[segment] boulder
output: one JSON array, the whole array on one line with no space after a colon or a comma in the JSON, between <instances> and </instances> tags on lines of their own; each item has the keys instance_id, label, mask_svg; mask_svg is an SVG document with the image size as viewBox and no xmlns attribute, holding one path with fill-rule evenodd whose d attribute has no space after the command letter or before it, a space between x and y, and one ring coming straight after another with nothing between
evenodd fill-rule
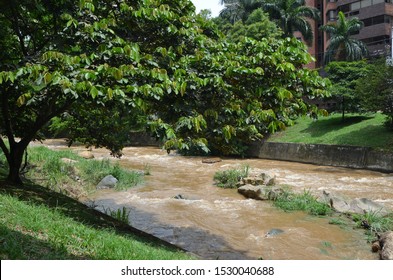
<instances>
[{"instance_id":1,"label":"boulder","mask_svg":"<svg viewBox=\"0 0 393 280\"><path fill-rule=\"evenodd\" d=\"M243 185L252 185L257 186L264 185L264 179L260 177L245 177L247 178L243 178L242 181Z\"/></svg>"},{"instance_id":2,"label":"boulder","mask_svg":"<svg viewBox=\"0 0 393 280\"><path fill-rule=\"evenodd\" d=\"M355 199L350 202L350 208L349 212L352 213L363 214L368 213L372 213L378 216L384 216L388 214L390 212L381 204L373 201L366 198L362 198L358 199Z\"/></svg>"},{"instance_id":3,"label":"boulder","mask_svg":"<svg viewBox=\"0 0 393 280\"><path fill-rule=\"evenodd\" d=\"M323 195L320 199L320 201L328 204L334 210L340 213L358 214L373 213L377 215L383 216L389 213L387 209L381 204L365 198L350 199L344 196L323 191Z\"/></svg>"},{"instance_id":4,"label":"boulder","mask_svg":"<svg viewBox=\"0 0 393 280\"><path fill-rule=\"evenodd\" d=\"M99 183L96 187L96 189L107 189L114 188L116 185L118 181L116 178L111 175L107 175L109 176L104 177Z\"/></svg>"},{"instance_id":5,"label":"boulder","mask_svg":"<svg viewBox=\"0 0 393 280\"><path fill-rule=\"evenodd\" d=\"M272 176L272 175L265 173L263 173L259 175L261 176L264 181L264 183L263 184L267 186L272 186L276 184L276 176Z\"/></svg>"},{"instance_id":6,"label":"boulder","mask_svg":"<svg viewBox=\"0 0 393 280\"><path fill-rule=\"evenodd\" d=\"M238 188L238 192L247 198L249 198L259 200L266 200L268 199L266 193L265 195L264 190L262 186L257 186L249 184L248 184Z\"/></svg>"},{"instance_id":7,"label":"boulder","mask_svg":"<svg viewBox=\"0 0 393 280\"><path fill-rule=\"evenodd\" d=\"M94 157L93 153L90 151L81 151L83 152L79 152L78 155L83 158L88 159L93 159Z\"/></svg>"},{"instance_id":8,"label":"boulder","mask_svg":"<svg viewBox=\"0 0 393 280\"><path fill-rule=\"evenodd\" d=\"M265 186L257 186L249 184L245 185L238 188L238 192L247 198L249 198L259 200L272 200L276 199L279 194L283 192L281 188L273 188Z\"/></svg>"},{"instance_id":9,"label":"boulder","mask_svg":"<svg viewBox=\"0 0 393 280\"><path fill-rule=\"evenodd\" d=\"M266 233L264 237L268 238L271 237L284 233L284 230L278 229L272 229L270 230Z\"/></svg>"},{"instance_id":10,"label":"boulder","mask_svg":"<svg viewBox=\"0 0 393 280\"><path fill-rule=\"evenodd\" d=\"M350 204L349 199L341 195L330 193L323 191L322 198L321 196L320 201L329 205L334 210L341 213L348 213L351 208Z\"/></svg>"},{"instance_id":11,"label":"boulder","mask_svg":"<svg viewBox=\"0 0 393 280\"><path fill-rule=\"evenodd\" d=\"M390 232L386 232L381 235L379 241L381 250L380 251L380 258L383 260L393 260L393 231L388 231Z\"/></svg>"}]
</instances>

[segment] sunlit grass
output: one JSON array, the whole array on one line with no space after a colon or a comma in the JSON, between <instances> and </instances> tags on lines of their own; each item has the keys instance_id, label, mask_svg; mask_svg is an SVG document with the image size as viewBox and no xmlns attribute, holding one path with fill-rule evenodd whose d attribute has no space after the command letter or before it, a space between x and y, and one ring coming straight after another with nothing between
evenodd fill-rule
<instances>
[{"instance_id":1,"label":"sunlit grass","mask_svg":"<svg viewBox=\"0 0 393 280\"><path fill-rule=\"evenodd\" d=\"M308 143L309 144L323 144L346 145L361 146L393 151L393 132L384 126L385 119L386 117L382 114L377 113L368 115L348 114L343 122L340 114L333 114L327 117L319 117L317 121L307 117L299 118L294 126L288 128L284 131L271 136L268 141L273 142Z\"/></svg>"}]
</instances>

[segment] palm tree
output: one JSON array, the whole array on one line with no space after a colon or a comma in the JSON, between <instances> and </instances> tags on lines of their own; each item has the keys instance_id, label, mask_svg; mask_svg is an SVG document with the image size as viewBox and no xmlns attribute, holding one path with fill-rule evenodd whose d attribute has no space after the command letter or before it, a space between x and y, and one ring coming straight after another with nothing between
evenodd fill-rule
<instances>
[{"instance_id":1,"label":"palm tree","mask_svg":"<svg viewBox=\"0 0 393 280\"><path fill-rule=\"evenodd\" d=\"M244 23L245 22L250 14L257 9L261 7L263 1L259 0L220 0L221 5L224 5L224 9L220 11L220 16L227 19L233 24L237 21L241 19Z\"/></svg>"},{"instance_id":2,"label":"palm tree","mask_svg":"<svg viewBox=\"0 0 393 280\"><path fill-rule=\"evenodd\" d=\"M306 6L305 0L267 0L262 6L263 9L269 13L272 19L277 21L278 26L281 27L285 37L292 37L295 31L299 31L302 35L305 41L309 43L313 41L313 31L311 25L309 21L311 19L319 21L320 19L320 14L318 9L310 6Z\"/></svg>"},{"instance_id":3,"label":"palm tree","mask_svg":"<svg viewBox=\"0 0 393 280\"><path fill-rule=\"evenodd\" d=\"M350 61L359 60L363 58L368 54L368 50L366 46L362 41L352 38L351 39L351 35L358 33L362 29L364 25L362 21L357 18L346 19L344 14L340 11L338 15L338 19L337 22L327 24L321 27L320 29L330 35L330 42L325 55L325 63L328 63L333 60L345 60Z\"/></svg>"}]
</instances>

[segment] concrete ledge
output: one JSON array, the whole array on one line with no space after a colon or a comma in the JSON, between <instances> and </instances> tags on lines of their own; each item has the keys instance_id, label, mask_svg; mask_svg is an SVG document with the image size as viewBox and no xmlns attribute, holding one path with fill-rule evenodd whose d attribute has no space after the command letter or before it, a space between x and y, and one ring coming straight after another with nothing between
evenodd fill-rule
<instances>
[{"instance_id":1,"label":"concrete ledge","mask_svg":"<svg viewBox=\"0 0 393 280\"><path fill-rule=\"evenodd\" d=\"M360 169L366 169L385 172L393 172L393 153L378 151L365 147L332 145L310 144L284 143L262 142L260 143L254 143L249 150L249 156L259 158L276 160L291 161L321 165L355 168Z\"/></svg>"}]
</instances>

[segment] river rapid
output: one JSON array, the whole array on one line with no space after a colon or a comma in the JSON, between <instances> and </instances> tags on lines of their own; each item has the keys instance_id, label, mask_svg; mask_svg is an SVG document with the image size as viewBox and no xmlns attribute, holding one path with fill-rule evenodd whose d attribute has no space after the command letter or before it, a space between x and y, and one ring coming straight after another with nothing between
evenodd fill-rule
<instances>
[{"instance_id":1,"label":"river rapid","mask_svg":"<svg viewBox=\"0 0 393 280\"><path fill-rule=\"evenodd\" d=\"M317 196L324 190L345 195L351 198L368 198L384 204L388 208L393 210L393 175L363 170L357 170L260 159L224 159L220 162L212 164L202 163L202 157L185 157L174 154L169 155L164 151L155 147L130 147L124 149L124 156L120 159L111 158L107 150L101 149L92 150L97 159L109 158L127 169L143 170L148 166L152 175L145 177L144 183L127 191L101 190L88 198L98 210L127 208L130 212L129 220L132 226L170 242L198 255L203 259L249 259L300 260L359 259L366 260L377 259L378 255L371 252L371 246L366 240L363 230L354 229L350 226L345 228L329 223L330 218L313 217L301 212L286 213L272 206L270 202L266 202L247 199L232 189L221 189L214 185L213 177L216 171L249 165L251 169L276 175L278 185L286 185L297 191L309 190ZM60 141L45 142L47 146L56 149L65 148ZM282 233L271 236L266 235L271 229L281 229ZM187 199L174 199L178 194Z\"/></svg>"}]
</instances>

